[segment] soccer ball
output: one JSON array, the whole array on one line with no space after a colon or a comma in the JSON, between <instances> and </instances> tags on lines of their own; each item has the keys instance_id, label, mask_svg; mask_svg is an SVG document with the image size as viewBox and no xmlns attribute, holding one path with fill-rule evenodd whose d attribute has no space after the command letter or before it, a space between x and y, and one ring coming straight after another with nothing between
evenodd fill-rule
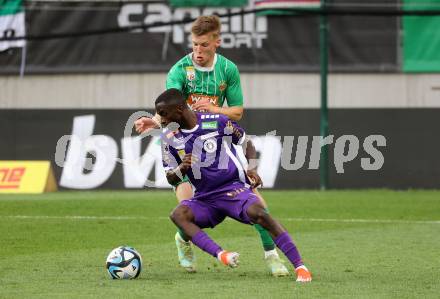
<instances>
[{"instance_id":1,"label":"soccer ball","mask_svg":"<svg viewBox=\"0 0 440 299\"><path fill-rule=\"evenodd\" d=\"M133 279L138 277L141 271L142 265L142 260L141 256L134 248L127 246L120 246L120 247L113 249L108 256L106 262L106 267L109 274L113 279Z\"/></svg>"}]
</instances>

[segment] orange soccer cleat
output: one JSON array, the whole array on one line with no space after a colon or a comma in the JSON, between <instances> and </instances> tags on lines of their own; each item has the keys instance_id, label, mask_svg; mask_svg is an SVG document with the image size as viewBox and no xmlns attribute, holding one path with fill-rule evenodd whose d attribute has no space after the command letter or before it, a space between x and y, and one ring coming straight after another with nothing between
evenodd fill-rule
<instances>
[{"instance_id":1,"label":"orange soccer cleat","mask_svg":"<svg viewBox=\"0 0 440 299\"><path fill-rule=\"evenodd\" d=\"M296 275L297 273L297 277L296 281L299 282L311 282L312 280L312 276L310 271L303 265L295 269Z\"/></svg>"},{"instance_id":2,"label":"orange soccer cleat","mask_svg":"<svg viewBox=\"0 0 440 299\"><path fill-rule=\"evenodd\" d=\"M224 250L219 253L218 254L218 258L223 264L232 268L234 268L238 267L239 263L238 257L239 259L239 254L236 252L229 252Z\"/></svg>"}]
</instances>

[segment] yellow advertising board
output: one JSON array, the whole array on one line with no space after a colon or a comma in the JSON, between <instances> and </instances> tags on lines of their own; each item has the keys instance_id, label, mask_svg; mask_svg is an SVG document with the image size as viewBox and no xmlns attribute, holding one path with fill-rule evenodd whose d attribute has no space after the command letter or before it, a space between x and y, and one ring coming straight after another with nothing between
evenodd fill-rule
<instances>
[{"instance_id":1,"label":"yellow advertising board","mask_svg":"<svg viewBox=\"0 0 440 299\"><path fill-rule=\"evenodd\" d=\"M39 193L57 191L57 186L51 166L50 161L0 161L0 193Z\"/></svg>"}]
</instances>

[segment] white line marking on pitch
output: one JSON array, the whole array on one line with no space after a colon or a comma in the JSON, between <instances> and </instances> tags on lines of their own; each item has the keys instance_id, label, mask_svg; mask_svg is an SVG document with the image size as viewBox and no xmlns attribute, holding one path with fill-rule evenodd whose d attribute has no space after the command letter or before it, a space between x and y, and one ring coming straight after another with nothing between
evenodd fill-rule
<instances>
[{"instance_id":1,"label":"white line marking on pitch","mask_svg":"<svg viewBox=\"0 0 440 299\"><path fill-rule=\"evenodd\" d=\"M347 219L325 218L276 218L281 221L292 222L323 222L346 223L365 223L388 224L440 224L440 220L403 220L381 219ZM37 215L1 215L0 219L45 219L68 220L137 220L169 220L169 217L162 217L126 216L83 216L77 215L67 216L59 216Z\"/></svg>"},{"instance_id":2,"label":"white line marking on pitch","mask_svg":"<svg viewBox=\"0 0 440 299\"><path fill-rule=\"evenodd\" d=\"M329 222L352 223L368 223L389 224L440 224L440 220L403 220L381 219L347 219L325 218L280 218L281 221L295 221L302 222L300 221L309 222Z\"/></svg>"}]
</instances>

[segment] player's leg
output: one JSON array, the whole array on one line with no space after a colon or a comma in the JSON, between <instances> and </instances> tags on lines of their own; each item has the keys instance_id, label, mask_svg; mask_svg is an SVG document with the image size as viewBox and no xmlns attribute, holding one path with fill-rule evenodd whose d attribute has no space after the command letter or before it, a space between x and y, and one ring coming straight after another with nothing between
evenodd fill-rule
<instances>
[{"instance_id":1,"label":"player's leg","mask_svg":"<svg viewBox=\"0 0 440 299\"><path fill-rule=\"evenodd\" d=\"M312 280L311 275L307 268L305 267L298 250L290 236L286 230L265 210L263 205L259 202L255 202L248 206L246 211L248 216L253 223L257 223L269 231L278 248L285 254L294 267L297 274L297 281L302 282L308 282Z\"/></svg>"},{"instance_id":2,"label":"player's leg","mask_svg":"<svg viewBox=\"0 0 440 299\"><path fill-rule=\"evenodd\" d=\"M275 244L267 230L258 224L252 225L259 234L264 251L264 258L267 266L271 274L276 277L280 277L289 275L288 269L284 265L277 252ZM236 152L241 163L244 169L248 169L248 163L246 158L244 154L242 146L238 146L234 145ZM267 204L256 188L251 191L258 197L265 208L268 212L268 208Z\"/></svg>"},{"instance_id":3,"label":"player's leg","mask_svg":"<svg viewBox=\"0 0 440 299\"><path fill-rule=\"evenodd\" d=\"M178 226L178 230L175 235L175 243L177 248L179 264L186 270L189 272L196 272L196 258L189 238ZM193 193L192 187L186 176L183 181L175 187L175 192L177 199L179 203L183 201L192 197Z\"/></svg>"},{"instance_id":4,"label":"player's leg","mask_svg":"<svg viewBox=\"0 0 440 299\"><path fill-rule=\"evenodd\" d=\"M235 252L229 252L224 250L205 233L201 228L212 227L221 222L226 217L218 213L202 202L194 201L184 201L175 208L171 214L170 217L174 224L184 232L197 247L220 260L224 264L233 268L238 266L238 262L239 254ZM197 218L197 222L194 220Z\"/></svg>"},{"instance_id":5,"label":"player's leg","mask_svg":"<svg viewBox=\"0 0 440 299\"><path fill-rule=\"evenodd\" d=\"M264 250L264 258L267 266L271 274L276 277L280 277L289 275L288 269L286 268L278 254L275 244L271 236L267 230L258 224L254 224L253 226L259 233ZM265 210L269 213L267 205L264 199L255 187L252 191L259 199L263 206Z\"/></svg>"},{"instance_id":6,"label":"player's leg","mask_svg":"<svg viewBox=\"0 0 440 299\"><path fill-rule=\"evenodd\" d=\"M175 187L175 192L178 203L191 198L193 197L193 191L192 186L189 182L188 178L185 176L181 183L180 183L176 186ZM178 233L181 239L185 241L189 241L189 239L179 228Z\"/></svg>"}]
</instances>

